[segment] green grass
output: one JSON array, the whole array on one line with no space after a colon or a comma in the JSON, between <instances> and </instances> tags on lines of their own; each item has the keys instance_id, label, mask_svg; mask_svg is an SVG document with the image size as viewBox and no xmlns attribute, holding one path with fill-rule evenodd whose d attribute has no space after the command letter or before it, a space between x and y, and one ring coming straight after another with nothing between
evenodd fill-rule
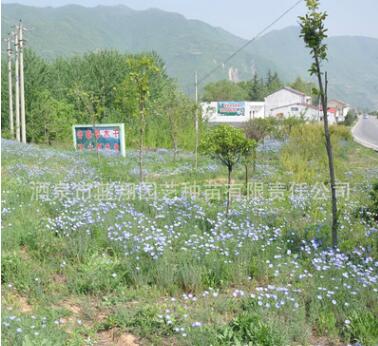
<instances>
[{"instance_id":1,"label":"green grass","mask_svg":"<svg viewBox=\"0 0 378 346\"><path fill-rule=\"evenodd\" d=\"M68 151L17 145L11 142L3 142L2 294L3 300L2 332L4 345L92 345L104 332L133 333L141 345L312 345L323 339L329 344L344 344L359 342L363 345L377 345L377 276L378 238L373 221L360 217L359 210L369 204L368 193L378 171L378 155L347 140L340 142L336 152L339 181L350 183L350 199L339 199L340 219L340 254L329 253L330 235L330 206L328 201L313 198L293 199L290 189L278 190L283 198L272 198L268 183L309 183L327 181L327 171L313 171L313 167L299 166L306 172L289 171L290 160L302 160L291 143L282 149L286 156L283 162L281 152L259 152L257 170L250 182L264 184L264 198L257 198L247 203L242 192L241 200L233 199L231 216L226 220L224 200L206 200L205 195L193 200L162 198L161 193L169 191L167 184L181 188L188 185L223 184L226 171L220 165L203 157L197 173L192 168L193 156L185 152L173 163L171 153L147 153L146 158L146 180L157 185L157 200L97 200L94 195L87 200L74 203L57 200L35 200L36 189L32 182L64 187L60 183L87 182L113 183L116 190L124 183L137 183L136 156L133 152L123 159L101 157L99 161L91 155L78 155ZM234 182L243 187L243 167L238 167L233 173ZM317 151L324 148L310 147L312 160L324 159Z\"/></svg>"}]
</instances>

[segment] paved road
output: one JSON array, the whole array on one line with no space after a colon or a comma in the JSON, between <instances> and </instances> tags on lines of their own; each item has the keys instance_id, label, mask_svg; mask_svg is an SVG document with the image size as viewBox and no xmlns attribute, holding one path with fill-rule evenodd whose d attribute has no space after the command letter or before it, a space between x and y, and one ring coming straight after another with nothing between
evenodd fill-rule
<instances>
[{"instance_id":1,"label":"paved road","mask_svg":"<svg viewBox=\"0 0 378 346\"><path fill-rule=\"evenodd\" d=\"M365 146L378 150L378 121L377 117L373 116L369 116L369 118L367 119L360 118L358 122L352 131L353 136L356 141Z\"/></svg>"}]
</instances>

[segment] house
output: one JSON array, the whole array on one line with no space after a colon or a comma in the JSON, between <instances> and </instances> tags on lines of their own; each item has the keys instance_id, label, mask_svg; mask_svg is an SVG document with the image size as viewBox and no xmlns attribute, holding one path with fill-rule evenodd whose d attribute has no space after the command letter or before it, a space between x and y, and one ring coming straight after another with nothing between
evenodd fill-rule
<instances>
[{"instance_id":1,"label":"house","mask_svg":"<svg viewBox=\"0 0 378 346\"><path fill-rule=\"evenodd\" d=\"M299 91L289 87L285 87L273 93L265 98L265 116L268 117L270 116L286 118L293 116L298 117L302 117L307 120L319 120L319 114L318 107L311 105L311 97L306 95Z\"/></svg>"},{"instance_id":2,"label":"house","mask_svg":"<svg viewBox=\"0 0 378 346\"><path fill-rule=\"evenodd\" d=\"M344 102L336 99L332 99L328 101L328 113L331 113L334 117L336 122L342 122L344 121L346 116L350 109L350 106Z\"/></svg>"},{"instance_id":3,"label":"house","mask_svg":"<svg viewBox=\"0 0 378 346\"><path fill-rule=\"evenodd\" d=\"M236 126L239 126L248 121L255 118L264 118L264 102L236 101L220 101L218 102L205 102L201 103L202 112L202 116L204 120L212 124L228 124Z\"/></svg>"},{"instance_id":4,"label":"house","mask_svg":"<svg viewBox=\"0 0 378 346\"><path fill-rule=\"evenodd\" d=\"M287 118L291 117L302 118L307 121L319 121L321 116L319 110L319 108L310 104L300 103L294 103L292 104L284 105L276 107L271 109L271 114L266 116L273 116L279 118Z\"/></svg>"},{"instance_id":5,"label":"house","mask_svg":"<svg viewBox=\"0 0 378 346\"><path fill-rule=\"evenodd\" d=\"M230 124L235 126L239 126L248 121L255 118L273 117L282 118L286 118L293 117L302 118L306 121L322 121L322 107L312 105L311 97L299 91L289 87L285 87L265 97L265 102L233 101L206 102L201 103L203 119L212 124ZM328 102L328 120L330 124L341 122L345 120L345 117L350 108L346 103L333 99Z\"/></svg>"}]
</instances>

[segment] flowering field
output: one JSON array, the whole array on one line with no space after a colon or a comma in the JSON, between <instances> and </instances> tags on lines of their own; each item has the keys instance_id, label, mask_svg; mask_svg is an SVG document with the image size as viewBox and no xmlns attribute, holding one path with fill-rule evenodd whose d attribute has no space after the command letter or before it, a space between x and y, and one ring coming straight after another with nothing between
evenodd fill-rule
<instances>
[{"instance_id":1,"label":"flowering field","mask_svg":"<svg viewBox=\"0 0 378 346\"><path fill-rule=\"evenodd\" d=\"M225 214L225 169L216 162L202 157L197 171L192 170L193 158L190 153L181 153L173 163L171 151L161 150L146 153L145 184L138 184L137 152L128 152L126 158L104 157L40 147L2 140L2 339L4 345L350 345L378 346L378 227L367 208L372 181L378 177L378 155L349 142L343 143L342 152L337 158L339 177L340 241L338 249L330 249L330 216L325 172L320 172L315 182L295 181L294 173L285 169L280 160L281 143L269 142L260 147L256 171L248 186L243 185L243 167L238 167L233 176L233 198L229 218Z\"/></svg>"}]
</instances>

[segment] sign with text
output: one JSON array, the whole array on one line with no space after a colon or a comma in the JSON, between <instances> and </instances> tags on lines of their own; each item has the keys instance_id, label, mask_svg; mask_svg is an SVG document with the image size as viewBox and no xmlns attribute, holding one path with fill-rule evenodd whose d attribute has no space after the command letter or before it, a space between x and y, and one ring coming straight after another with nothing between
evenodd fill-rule
<instances>
[{"instance_id":1,"label":"sign with text","mask_svg":"<svg viewBox=\"0 0 378 346\"><path fill-rule=\"evenodd\" d=\"M97 151L109 154L120 155L125 156L125 143L124 124L96 124L95 126L91 125L73 125L73 136L75 149L79 151Z\"/></svg>"},{"instance_id":2,"label":"sign with text","mask_svg":"<svg viewBox=\"0 0 378 346\"><path fill-rule=\"evenodd\" d=\"M217 105L217 113L222 116L244 116L245 114L245 102L240 102L228 101L226 102L218 102Z\"/></svg>"}]
</instances>

